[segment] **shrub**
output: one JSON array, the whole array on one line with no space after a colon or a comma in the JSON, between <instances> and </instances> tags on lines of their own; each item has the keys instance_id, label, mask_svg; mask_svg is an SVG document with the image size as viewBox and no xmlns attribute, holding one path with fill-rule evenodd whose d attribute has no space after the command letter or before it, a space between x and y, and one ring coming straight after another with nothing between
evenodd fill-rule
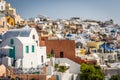
<instances>
[{"instance_id":1,"label":"shrub","mask_svg":"<svg viewBox=\"0 0 120 80\"><path fill-rule=\"evenodd\" d=\"M59 66L59 70L58 71L63 73L64 72L67 70L66 66Z\"/></svg>"},{"instance_id":2,"label":"shrub","mask_svg":"<svg viewBox=\"0 0 120 80\"><path fill-rule=\"evenodd\" d=\"M56 65L53 67L58 68L59 67L58 64L54 64Z\"/></svg>"},{"instance_id":3,"label":"shrub","mask_svg":"<svg viewBox=\"0 0 120 80\"><path fill-rule=\"evenodd\" d=\"M80 68L80 69L82 73L81 72L80 76L81 79L79 80L104 80L105 78L105 76L100 67L101 66L96 65L82 64Z\"/></svg>"}]
</instances>

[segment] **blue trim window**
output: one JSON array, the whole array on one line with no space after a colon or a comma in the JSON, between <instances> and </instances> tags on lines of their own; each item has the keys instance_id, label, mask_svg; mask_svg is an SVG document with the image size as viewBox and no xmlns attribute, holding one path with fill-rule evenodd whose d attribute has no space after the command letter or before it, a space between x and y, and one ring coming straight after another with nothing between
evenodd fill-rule
<instances>
[{"instance_id":1,"label":"blue trim window","mask_svg":"<svg viewBox=\"0 0 120 80\"><path fill-rule=\"evenodd\" d=\"M29 46L26 46L26 53L29 53Z\"/></svg>"},{"instance_id":2,"label":"blue trim window","mask_svg":"<svg viewBox=\"0 0 120 80\"><path fill-rule=\"evenodd\" d=\"M35 52L35 48L33 44L32 47L32 52Z\"/></svg>"}]
</instances>

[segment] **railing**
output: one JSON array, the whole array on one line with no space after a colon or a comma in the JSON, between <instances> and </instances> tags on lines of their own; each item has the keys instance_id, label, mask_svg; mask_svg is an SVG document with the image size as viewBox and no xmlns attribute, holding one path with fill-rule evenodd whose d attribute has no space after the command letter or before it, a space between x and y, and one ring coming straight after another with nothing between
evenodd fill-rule
<instances>
[{"instance_id":1,"label":"railing","mask_svg":"<svg viewBox=\"0 0 120 80\"><path fill-rule=\"evenodd\" d=\"M42 68L14 68L13 71L14 74L42 74Z\"/></svg>"},{"instance_id":2,"label":"railing","mask_svg":"<svg viewBox=\"0 0 120 80\"><path fill-rule=\"evenodd\" d=\"M105 74L108 75L106 74L113 75L119 75L120 73L120 68L104 68L103 70L104 74Z\"/></svg>"}]
</instances>

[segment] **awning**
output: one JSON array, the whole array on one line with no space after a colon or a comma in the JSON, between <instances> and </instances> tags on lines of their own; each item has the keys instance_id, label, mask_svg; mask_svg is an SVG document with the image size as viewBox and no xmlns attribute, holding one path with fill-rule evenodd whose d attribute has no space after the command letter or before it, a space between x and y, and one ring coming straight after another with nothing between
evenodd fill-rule
<instances>
[{"instance_id":1,"label":"awning","mask_svg":"<svg viewBox=\"0 0 120 80\"><path fill-rule=\"evenodd\" d=\"M113 33L115 33L117 31L113 29L113 30L110 31Z\"/></svg>"},{"instance_id":2,"label":"awning","mask_svg":"<svg viewBox=\"0 0 120 80\"><path fill-rule=\"evenodd\" d=\"M1 49L13 49L13 47L6 45L0 48Z\"/></svg>"},{"instance_id":3,"label":"awning","mask_svg":"<svg viewBox=\"0 0 120 80\"><path fill-rule=\"evenodd\" d=\"M67 34L67 37L72 37L72 34Z\"/></svg>"},{"instance_id":4,"label":"awning","mask_svg":"<svg viewBox=\"0 0 120 80\"><path fill-rule=\"evenodd\" d=\"M65 67L71 66L67 63L60 63L59 66L67 66Z\"/></svg>"},{"instance_id":5,"label":"awning","mask_svg":"<svg viewBox=\"0 0 120 80\"><path fill-rule=\"evenodd\" d=\"M104 43L100 46L106 50L115 50L112 48L110 48L110 46Z\"/></svg>"}]
</instances>

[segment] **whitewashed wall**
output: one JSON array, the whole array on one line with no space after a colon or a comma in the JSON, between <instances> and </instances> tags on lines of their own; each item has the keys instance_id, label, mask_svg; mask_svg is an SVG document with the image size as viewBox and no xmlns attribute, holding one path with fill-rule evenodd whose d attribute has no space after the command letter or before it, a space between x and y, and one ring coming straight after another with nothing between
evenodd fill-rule
<instances>
[{"instance_id":1,"label":"whitewashed wall","mask_svg":"<svg viewBox=\"0 0 120 80\"><path fill-rule=\"evenodd\" d=\"M0 11L4 11L5 9L5 7L6 1L1 1L0 4Z\"/></svg>"},{"instance_id":2,"label":"whitewashed wall","mask_svg":"<svg viewBox=\"0 0 120 80\"><path fill-rule=\"evenodd\" d=\"M70 73L75 73L76 74L80 73L80 64L77 63L67 58L56 58L56 63L68 63L70 66Z\"/></svg>"}]
</instances>

